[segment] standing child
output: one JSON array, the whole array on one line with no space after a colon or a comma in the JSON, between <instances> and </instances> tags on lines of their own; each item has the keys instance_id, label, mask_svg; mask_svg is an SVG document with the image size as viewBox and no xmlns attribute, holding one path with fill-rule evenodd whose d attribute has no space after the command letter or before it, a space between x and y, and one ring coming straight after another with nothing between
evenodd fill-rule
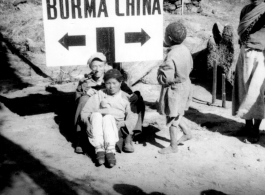
<instances>
[{"instance_id":1,"label":"standing child","mask_svg":"<svg viewBox=\"0 0 265 195\"><path fill-rule=\"evenodd\" d=\"M164 43L169 47L168 52L163 64L159 67L158 74L158 81L162 86L159 103L159 113L166 116L167 121L167 125L169 128L171 142L169 147L163 148L158 152L162 154L175 153L178 151L178 144L184 141L188 140L192 138L191 131L187 127L185 123L182 119L184 112L188 109L191 98L191 94L192 88L190 79L189 75L193 67L193 62L191 54L187 47L181 43L185 40L187 31L184 25L178 22L175 22L168 25L166 29ZM177 141L177 131L179 126L183 133L183 136Z\"/></svg>"}]
</instances>

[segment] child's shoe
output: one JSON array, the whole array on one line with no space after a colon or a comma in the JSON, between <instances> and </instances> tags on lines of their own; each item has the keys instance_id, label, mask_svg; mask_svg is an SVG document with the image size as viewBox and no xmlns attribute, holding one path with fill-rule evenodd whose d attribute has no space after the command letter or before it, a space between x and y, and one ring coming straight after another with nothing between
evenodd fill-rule
<instances>
[{"instance_id":1,"label":"child's shoe","mask_svg":"<svg viewBox=\"0 0 265 195\"><path fill-rule=\"evenodd\" d=\"M115 154L111 152L112 153L106 153L106 157L107 165L111 168L115 166L116 165L116 161Z\"/></svg>"},{"instance_id":2,"label":"child's shoe","mask_svg":"<svg viewBox=\"0 0 265 195\"><path fill-rule=\"evenodd\" d=\"M101 165L105 163L105 152L101 151L100 151L96 153L96 156L97 162L100 166Z\"/></svg>"},{"instance_id":3,"label":"child's shoe","mask_svg":"<svg viewBox=\"0 0 265 195\"><path fill-rule=\"evenodd\" d=\"M124 146L123 147L123 151L129 153L133 153L134 151L133 143L132 139L132 135L128 135L125 139Z\"/></svg>"}]
</instances>

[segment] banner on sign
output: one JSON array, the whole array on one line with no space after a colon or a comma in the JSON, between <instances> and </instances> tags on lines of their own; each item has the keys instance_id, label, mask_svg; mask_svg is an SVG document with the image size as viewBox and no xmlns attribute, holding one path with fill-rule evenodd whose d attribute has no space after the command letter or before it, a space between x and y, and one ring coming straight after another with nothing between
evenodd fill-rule
<instances>
[{"instance_id":1,"label":"banner on sign","mask_svg":"<svg viewBox=\"0 0 265 195\"><path fill-rule=\"evenodd\" d=\"M42 0L43 9L46 52L46 62L47 66L59 66L86 65L89 57L96 52L103 52L107 57L109 63L118 62L144 61L151 60L163 60L163 0Z\"/></svg>"}]
</instances>

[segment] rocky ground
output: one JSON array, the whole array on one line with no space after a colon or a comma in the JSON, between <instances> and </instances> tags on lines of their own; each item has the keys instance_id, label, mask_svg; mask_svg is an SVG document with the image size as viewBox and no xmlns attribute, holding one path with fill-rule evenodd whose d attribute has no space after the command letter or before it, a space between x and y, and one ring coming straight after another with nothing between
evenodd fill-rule
<instances>
[{"instance_id":1,"label":"rocky ground","mask_svg":"<svg viewBox=\"0 0 265 195\"><path fill-rule=\"evenodd\" d=\"M129 82L134 90L140 90L145 100L147 113L145 117L143 133L134 144L135 154L117 153L117 166L111 169L104 166L98 167L94 164L93 153L90 147L86 146L86 155L79 155L74 153L73 142L73 127L72 129L74 91L77 84L75 78L82 75L84 67L68 67L65 75L58 69L51 70L45 67L45 52L42 41L33 38L43 36L42 32L31 31L28 35L30 40L26 40L25 30L41 24L40 5L37 0L31 0L29 4L22 4L17 7L12 16L7 14L5 9L8 1L0 0L1 32L0 57L1 61L0 74L0 194L6 195L29 194L38 195L47 194L51 195L64 194L74 195L91 194L117 194L128 195L132 194L203 195L265 195L265 132L265 124L261 125L261 138L259 143L251 145L243 143L244 137L233 136L244 124L243 120L231 116L231 85L227 84L227 108L221 108L220 81L218 87L217 102L211 106L211 82L192 76L194 95L192 105L185 115L185 120L192 131L193 139L179 146L179 150L177 154L162 155L157 152L160 148L169 145L169 136L164 117L160 116L156 111L156 102L158 98L160 88L155 79L156 69L159 62L131 64L125 65L128 72L134 67L145 67L146 76L136 72L130 75ZM202 3L203 13L187 13L183 16L168 13L164 13L164 26L172 21L181 19L186 25L188 29L188 37L185 43L190 49L193 54L205 48L212 33L213 24L218 22L223 26L229 23L236 29L238 21L237 17L244 1L204 1ZM25 14L29 10L36 15L32 18ZM20 20L24 21L24 27L16 28ZM29 47L31 39L35 47ZM7 19L12 22L7 25Z\"/></svg>"}]
</instances>

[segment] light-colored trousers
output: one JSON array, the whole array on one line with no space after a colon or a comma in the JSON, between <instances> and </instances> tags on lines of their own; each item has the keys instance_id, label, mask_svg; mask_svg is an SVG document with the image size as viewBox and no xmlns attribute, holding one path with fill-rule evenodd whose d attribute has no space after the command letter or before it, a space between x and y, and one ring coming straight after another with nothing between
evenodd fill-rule
<instances>
[{"instance_id":1,"label":"light-colored trousers","mask_svg":"<svg viewBox=\"0 0 265 195\"><path fill-rule=\"evenodd\" d=\"M95 147L95 152L103 151L116 153L115 152L115 147L116 143L119 139L118 135L118 131L115 118L111 115L104 115L104 117L101 113L95 112L90 116L91 132L93 137L89 139L90 143Z\"/></svg>"},{"instance_id":2,"label":"light-colored trousers","mask_svg":"<svg viewBox=\"0 0 265 195\"><path fill-rule=\"evenodd\" d=\"M233 116L238 114L241 118L248 120L253 119L264 119L265 114L264 103L265 79L265 51L257 51L246 48L242 45L241 49L236 68L235 75L234 85L233 89L232 112Z\"/></svg>"}]
</instances>

